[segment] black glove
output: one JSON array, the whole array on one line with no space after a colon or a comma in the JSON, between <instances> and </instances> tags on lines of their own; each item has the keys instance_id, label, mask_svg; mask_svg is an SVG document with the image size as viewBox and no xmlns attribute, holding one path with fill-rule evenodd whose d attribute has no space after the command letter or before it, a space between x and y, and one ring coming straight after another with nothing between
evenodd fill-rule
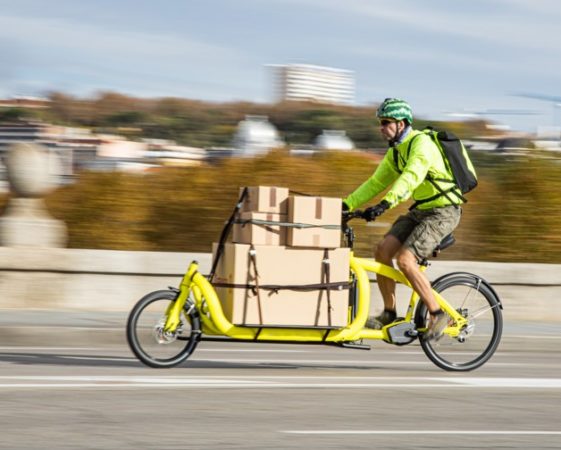
<instances>
[{"instance_id":1,"label":"black glove","mask_svg":"<svg viewBox=\"0 0 561 450\"><path fill-rule=\"evenodd\" d=\"M364 210L362 217L367 221L372 221L376 218L384 213L390 206L388 202L383 200L378 204L368 208Z\"/></svg>"},{"instance_id":2,"label":"black glove","mask_svg":"<svg viewBox=\"0 0 561 450\"><path fill-rule=\"evenodd\" d=\"M345 201L342 201L342 211L345 212L349 211L350 209L348 205Z\"/></svg>"}]
</instances>

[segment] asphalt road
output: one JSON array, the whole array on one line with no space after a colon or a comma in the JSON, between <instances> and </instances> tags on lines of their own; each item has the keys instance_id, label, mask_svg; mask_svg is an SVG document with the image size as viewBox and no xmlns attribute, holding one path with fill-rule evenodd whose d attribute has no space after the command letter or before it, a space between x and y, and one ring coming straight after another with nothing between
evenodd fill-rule
<instances>
[{"instance_id":1,"label":"asphalt road","mask_svg":"<svg viewBox=\"0 0 561 450\"><path fill-rule=\"evenodd\" d=\"M371 351L315 346L202 342L188 362L174 369L158 370L142 366L127 349L122 330L97 321L97 326L70 328L54 327L48 332L29 324L25 332L4 322L0 352L0 448L13 449L243 449L363 449L435 449L547 449L561 449L561 334L559 325L507 325L501 347L490 362L472 373L449 373L437 368L426 358L418 344L401 347L375 342Z\"/></svg>"}]
</instances>

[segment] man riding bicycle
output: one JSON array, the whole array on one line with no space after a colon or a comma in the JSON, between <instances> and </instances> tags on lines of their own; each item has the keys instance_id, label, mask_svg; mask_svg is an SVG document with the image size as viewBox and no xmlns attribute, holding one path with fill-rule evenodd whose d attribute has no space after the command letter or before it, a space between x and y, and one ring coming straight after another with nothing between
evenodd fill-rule
<instances>
[{"instance_id":1,"label":"man riding bicycle","mask_svg":"<svg viewBox=\"0 0 561 450\"><path fill-rule=\"evenodd\" d=\"M418 261L429 257L440 242L458 226L461 216L461 198L442 194L446 186L439 188L437 179L451 179L452 175L446 165L440 150L428 135L412 128L413 117L410 105L401 99L387 98L379 107L376 114L380 125L380 130L390 147L372 176L361 185L343 201L343 209L352 211L369 201L391 185L390 189L378 204L366 209L363 216L368 222L411 197L416 201L408 213L399 217L375 249L375 260L393 267L393 259L427 307L430 313L429 328L425 338L438 340L448 323L448 317L440 308L433 294L429 280L419 268ZM366 323L366 327L378 329L394 321L396 317L395 281L379 275L377 280L384 302L384 310L378 317L370 316ZM429 174L433 180L426 179Z\"/></svg>"}]
</instances>

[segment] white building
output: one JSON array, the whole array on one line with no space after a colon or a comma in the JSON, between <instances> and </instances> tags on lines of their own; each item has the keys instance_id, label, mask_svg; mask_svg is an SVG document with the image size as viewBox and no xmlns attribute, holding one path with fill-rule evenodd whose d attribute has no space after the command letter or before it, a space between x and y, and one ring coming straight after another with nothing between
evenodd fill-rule
<instances>
[{"instance_id":1,"label":"white building","mask_svg":"<svg viewBox=\"0 0 561 450\"><path fill-rule=\"evenodd\" d=\"M82 160L89 160L95 158L95 153L98 140L92 141L92 136L88 130L76 128L57 126L37 121L31 121L20 120L10 123L6 123L0 124L0 158L4 158L4 153L10 145L19 142L32 142L46 146L49 150L49 153L60 160L60 168L61 172L56 174L67 177L73 175L73 166L78 162Z\"/></svg>"},{"instance_id":2,"label":"white building","mask_svg":"<svg viewBox=\"0 0 561 450\"><path fill-rule=\"evenodd\" d=\"M561 151L561 127L555 126L541 126L537 128L536 138L533 142L536 147L542 149L552 151Z\"/></svg>"},{"instance_id":3,"label":"white building","mask_svg":"<svg viewBox=\"0 0 561 450\"><path fill-rule=\"evenodd\" d=\"M319 150L351 150L355 149L353 141L347 136L345 130L323 130L322 134L317 137L314 143L315 148Z\"/></svg>"},{"instance_id":4,"label":"white building","mask_svg":"<svg viewBox=\"0 0 561 450\"><path fill-rule=\"evenodd\" d=\"M276 128L268 120L267 116L248 115L243 121L239 122L232 144L242 156L252 156L266 153L270 150L284 145Z\"/></svg>"},{"instance_id":5,"label":"white building","mask_svg":"<svg viewBox=\"0 0 561 450\"><path fill-rule=\"evenodd\" d=\"M354 79L354 72L347 70L304 64L292 64L288 65L270 65L273 71L274 99L278 102L287 100L291 101L312 101L324 103L349 105L354 103L355 84Z\"/></svg>"}]
</instances>

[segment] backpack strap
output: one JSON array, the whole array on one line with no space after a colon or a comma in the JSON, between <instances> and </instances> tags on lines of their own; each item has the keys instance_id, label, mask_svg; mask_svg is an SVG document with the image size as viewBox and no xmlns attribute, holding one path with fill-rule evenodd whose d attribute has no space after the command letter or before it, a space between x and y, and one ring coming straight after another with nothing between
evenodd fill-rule
<instances>
[{"instance_id":1,"label":"backpack strap","mask_svg":"<svg viewBox=\"0 0 561 450\"><path fill-rule=\"evenodd\" d=\"M451 204L455 209L459 209L459 204L455 203L449 195L450 194L454 194L465 202L468 200L460 193L459 193L456 185L446 190L444 190L434 181L432 177L427 176L427 180L439 191L439 193L426 199L416 200L414 204L408 209L411 210L415 209L418 205L426 203L437 199L444 196L449 200ZM448 179L444 181L449 181Z\"/></svg>"},{"instance_id":2,"label":"backpack strap","mask_svg":"<svg viewBox=\"0 0 561 450\"><path fill-rule=\"evenodd\" d=\"M455 208L459 208L459 205L451 198L449 194L453 194L465 203L467 200L459 191L455 181L450 179L433 177L429 174L427 174L426 178L439 192L435 195L425 199L415 201L415 203L408 209L410 210L414 209L419 205L435 200L444 195ZM399 169L399 161L401 160L403 166L405 166L406 162L401 155L395 145L393 148L393 159L397 173L401 174L403 171ZM432 127L427 127L422 133L430 136L433 141L438 148L446 164L446 159L438 145L435 141L432 135L433 129ZM413 142L421 133L419 133L412 137L408 144L407 153L407 160L409 157ZM442 182L453 183L452 187L446 190L442 189L437 182Z\"/></svg>"},{"instance_id":3,"label":"backpack strap","mask_svg":"<svg viewBox=\"0 0 561 450\"><path fill-rule=\"evenodd\" d=\"M442 195L446 197L455 208L457 208L460 206L452 200L448 195L448 193L452 193L465 204L468 200L464 197L457 183L452 175L452 179L441 178L433 177L428 174L427 178L440 193ZM446 167L452 173L452 170L443 150L439 144L436 136L438 132L434 128L429 126L425 128L428 130L428 134L435 145L436 145L440 152ZM451 183L453 186L445 191L435 182L437 181L442 182ZM423 203L426 201L422 201Z\"/></svg>"},{"instance_id":4,"label":"backpack strap","mask_svg":"<svg viewBox=\"0 0 561 450\"><path fill-rule=\"evenodd\" d=\"M400 175L403 171L399 169L399 160L401 160L403 167L406 165L406 160L403 159L396 146L392 146L393 154L393 158L396 170ZM414 141L419 135L420 137L420 133L412 137L410 141L409 142L407 150L407 159L409 158L410 152Z\"/></svg>"}]
</instances>

